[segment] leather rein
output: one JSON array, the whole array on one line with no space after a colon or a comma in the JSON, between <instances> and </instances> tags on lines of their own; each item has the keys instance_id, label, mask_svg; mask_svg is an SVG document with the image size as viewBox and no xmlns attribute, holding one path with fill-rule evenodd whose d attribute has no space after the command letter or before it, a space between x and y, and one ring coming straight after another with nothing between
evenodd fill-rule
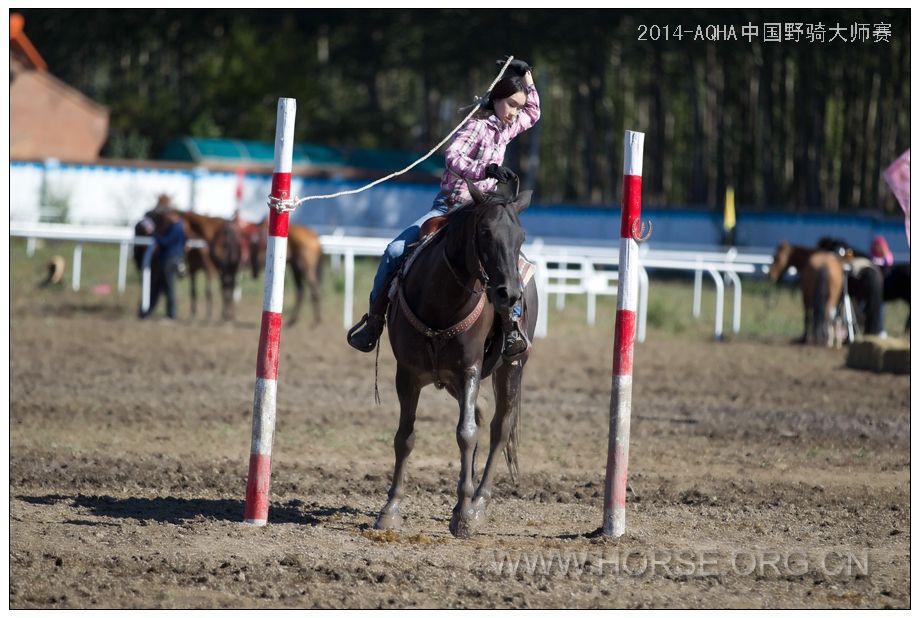
<instances>
[{"instance_id":1,"label":"leather rein","mask_svg":"<svg viewBox=\"0 0 920 618\"><path fill-rule=\"evenodd\" d=\"M446 252L446 247L443 247L441 252L443 261L459 286L473 296L479 296L478 302L468 315L450 327L443 329L434 329L426 325L411 309L405 297L402 284L398 285L398 300L400 309L404 311L405 317L416 330L430 340L438 341L441 345L445 342L469 330L482 314L487 298L486 292L488 288L489 278L483 267L478 251L478 245L474 234L473 250L476 257L479 272L476 276L476 280L480 285L478 290L467 286L451 264ZM419 246L415 251L419 251L423 248ZM408 274L407 268L404 274Z\"/></svg>"}]
</instances>

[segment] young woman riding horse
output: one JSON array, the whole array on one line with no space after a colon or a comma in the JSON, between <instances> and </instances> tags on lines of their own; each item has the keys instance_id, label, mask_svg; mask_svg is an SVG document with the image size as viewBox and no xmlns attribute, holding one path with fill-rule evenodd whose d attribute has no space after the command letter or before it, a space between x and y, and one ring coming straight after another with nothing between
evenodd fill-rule
<instances>
[{"instance_id":1,"label":"young woman riding horse","mask_svg":"<svg viewBox=\"0 0 920 618\"><path fill-rule=\"evenodd\" d=\"M441 180L440 191L435 198L432 209L400 234L388 246L381 259L370 295L369 310L348 333L348 344L361 351L369 352L374 349L384 328L386 311L389 301L387 291L407 246L418 240L422 224L434 217L446 214L455 207L470 200L470 194L465 184L470 179L480 191L487 192L495 188L497 183L510 177L510 170L501 167L506 148L513 138L532 127L540 118L540 102L532 77L531 68L526 62L515 59L508 66L508 71L514 74L498 81L488 95L488 102L460 130L447 150L445 156L446 168ZM520 309L516 307L507 315L501 317L504 336L503 353L510 358L519 355L527 349L528 341L517 325ZM502 67L506 61L500 60L498 64Z\"/></svg>"}]
</instances>

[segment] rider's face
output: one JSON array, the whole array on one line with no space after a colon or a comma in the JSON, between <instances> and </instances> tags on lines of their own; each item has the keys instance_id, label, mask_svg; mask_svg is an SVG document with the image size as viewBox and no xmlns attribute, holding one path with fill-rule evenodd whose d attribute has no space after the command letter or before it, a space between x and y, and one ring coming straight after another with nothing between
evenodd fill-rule
<instances>
[{"instance_id":1,"label":"rider's face","mask_svg":"<svg viewBox=\"0 0 920 618\"><path fill-rule=\"evenodd\" d=\"M495 114L503 123L511 123L516 117L522 108L526 103L527 98L525 92L518 92L506 98L495 100L494 105Z\"/></svg>"}]
</instances>

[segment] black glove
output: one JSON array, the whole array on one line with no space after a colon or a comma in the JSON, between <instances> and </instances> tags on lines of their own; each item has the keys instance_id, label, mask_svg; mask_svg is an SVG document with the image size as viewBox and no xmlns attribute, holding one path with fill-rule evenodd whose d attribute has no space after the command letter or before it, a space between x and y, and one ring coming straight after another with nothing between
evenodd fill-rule
<instances>
[{"instance_id":1,"label":"black glove","mask_svg":"<svg viewBox=\"0 0 920 618\"><path fill-rule=\"evenodd\" d=\"M523 77L528 71L532 71L532 67L525 61L515 58L508 66L508 71L521 77ZM496 61L496 63L500 68L504 66L509 56L505 56L505 58Z\"/></svg>"},{"instance_id":2,"label":"black glove","mask_svg":"<svg viewBox=\"0 0 920 618\"><path fill-rule=\"evenodd\" d=\"M517 175L509 168L492 163L488 165L485 170L485 174L487 178L494 178L500 183L506 183L512 181L517 178Z\"/></svg>"}]
</instances>

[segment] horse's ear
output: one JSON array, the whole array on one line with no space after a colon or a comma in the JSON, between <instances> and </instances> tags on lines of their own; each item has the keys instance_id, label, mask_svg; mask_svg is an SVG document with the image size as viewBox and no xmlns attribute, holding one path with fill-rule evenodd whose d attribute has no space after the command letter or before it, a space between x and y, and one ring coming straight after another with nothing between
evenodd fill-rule
<instances>
[{"instance_id":1,"label":"horse's ear","mask_svg":"<svg viewBox=\"0 0 920 618\"><path fill-rule=\"evenodd\" d=\"M512 203L516 210L518 214L524 211L530 204L532 198L533 190L527 190L520 193L515 199Z\"/></svg>"},{"instance_id":2,"label":"horse's ear","mask_svg":"<svg viewBox=\"0 0 920 618\"><path fill-rule=\"evenodd\" d=\"M485 200L485 196L474 183L467 179L466 182L469 192L475 204L482 204Z\"/></svg>"}]
</instances>

